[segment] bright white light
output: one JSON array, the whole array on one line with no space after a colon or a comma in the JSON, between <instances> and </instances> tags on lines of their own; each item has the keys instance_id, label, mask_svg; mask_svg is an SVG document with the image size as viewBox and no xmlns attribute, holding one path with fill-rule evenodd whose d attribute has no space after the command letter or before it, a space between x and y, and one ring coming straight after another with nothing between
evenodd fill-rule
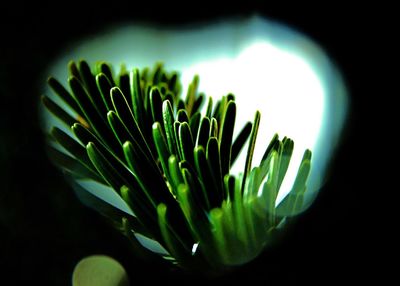
<instances>
[{"instance_id":1,"label":"bright white light","mask_svg":"<svg viewBox=\"0 0 400 286\"><path fill-rule=\"evenodd\" d=\"M192 249L192 255L196 255L195 254L199 245L199 243L194 243Z\"/></svg>"},{"instance_id":2,"label":"bright white light","mask_svg":"<svg viewBox=\"0 0 400 286\"><path fill-rule=\"evenodd\" d=\"M256 110L260 110L262 115L253 162L253 166L258 165L269 142L275 133L279 134L281 139L286 136L294 140L295 147L289 168L278 195L277 204L289 193L292 187L304 150L309 149L313 150L318 138L321 125L324 107L324 92L320 80L304 59L292 53L280 49L266 41L257 41L244 48L237 56L230 58L219 58L205 60L183 69L182 76L185 87L189 84L195 74L200 75L200 89L210 95L217 98L230 92L236 95L237 109L237 122L242 123L253 119ZM245 149L232 169L232 174L243 172L246 153ZM241 124L235 131L236 135L240 130Z\"/></svg>"}]
</instances>

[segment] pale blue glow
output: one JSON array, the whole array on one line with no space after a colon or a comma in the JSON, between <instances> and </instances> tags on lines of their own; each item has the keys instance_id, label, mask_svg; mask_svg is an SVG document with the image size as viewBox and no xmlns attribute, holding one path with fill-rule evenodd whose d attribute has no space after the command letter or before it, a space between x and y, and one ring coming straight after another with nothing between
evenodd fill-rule
<instances>
[{"instance_id":1,"label":"pale blue glow","mask_svg":"<svg viewBox=\"0 0 400 286\"><path fill-rule=\"evenodd\" d=\"M303 35L283 26L258 17L243 20L235 20L197 27L169 30L152 27L125 25L121 27L113 27L68 49L51 67L48 73L60 79L67 79L66 66L69 60L85 59L92 63L101 60L113 63L117 71L121 63L125 63L128 68L149 66L153 66L156 61L164 61L166 68L182 71L181 76L184 89L196 73L200 75L200 91L217 98L230 92L235 93L238 107L236 134L246 121L252 121L256 110L260 110L262 115L253 164L258 164L266 148L274 133L292 138L296 144L288 172L282 185L277 202L281 201L290 190L305 148L311 149L313 153L310 176L305 200L306 206L310 205L323 185L327 167L337 145L344 122L348 105L346 89L338 71L320 47ZM241 155L233 168L233 174L243 171L245 151Z\"/></svg>"},{"instance_id":2,"label":"pale blue glow","mask_svg":"<svg viewBox=\"0 0 400 286\"><path fill-rule=\"evenodd\" d=\"M168 251L159 243L156 241L138 233L134 233L135 236L138 240L142 246L151 251L164 256L170 255Z\"/></svg>"},{"instance_id":3,"label":"pale blue glow","mask_svg":"<svg viewBox=\"0 0 400 286\"><path fill-rule=\"evenodd\" d=\"M91 181L85 180L77 180L77 183L92 194L97 197L107 202L113 206L124 212L133 216L134 216L134 214L127 204L125 202L112 188L96 182L89 180Z\"/></svg>"}]
</instances>

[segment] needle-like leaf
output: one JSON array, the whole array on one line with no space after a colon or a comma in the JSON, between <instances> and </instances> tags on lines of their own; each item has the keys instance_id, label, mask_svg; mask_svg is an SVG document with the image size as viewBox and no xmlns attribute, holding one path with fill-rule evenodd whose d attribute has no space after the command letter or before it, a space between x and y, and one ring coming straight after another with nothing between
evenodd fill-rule
<instances>
[{"instance_id":1,"label":"needle-like leaf","mask_svg":"<svg viewBox=\"0 0 400 286\"><path fill-rule=\"evenodd\" d=\"M73 118L70 114L65 111L57 104L49 98L46 96L42 96L42 101L45 107L54 115L58 118L69 127L73 125L74 123L78 121L77 119Z\"/></svg>"},{"instance_id":2,"label":"needle-like leaf","mask_svg":"<svg viewBox=\"0 0 400 286\"><path fill-rule=\"evenodd\" d=\"M219 135L220 140L221 160L221 165L222 175L224 176L229 173L231 158L232 138L234 129L236 114L236 105L232 100L227 106L225 115L221 127Z\"/></svg>"},{"instance_id":3,"label":"needle-like leaf","mask_svg":"<svg viewBox=\"0 0 400 286\"><path fill-rule=\"evenodd\" d=\"M251 168L253 155L255 147L256 140L259 126L260 118L260 113L261 112L257 111L255 117L250 137L250 139L245 165L245 169L243 175L242 187L242 191L243 193L245 187L247 175L249 174Z\"/></svg>"},{"instance_id":4,"label":"needle-like leaf","mask_svg":"<svg viewBox=\"0 0 400 286\"><path fill-rule=\"evenodd\" d=\"M70 92L55 79L49 78L49 85L66 105L62 105L45 96L41 100L50 113L71 128L74 137L56 127L51 128L49 154L53 162L61 167L72 182L77 194L82 201L108 218L110 222L126 236L137 253L153 258L160 256L184 268L217 273L252 260L274 239L274 233L281 230L288 218L303 211L308 178L311 168L311 152L306 149L291 191L277 206L278 192L285 178L293 152L294 142L285 136L281 142L277 134L272 139L259 165L253 167L253 157L260 120L260 113L256 112L254 123L247 122L234 141L233 136L236 117L235 95L229 93L214 103L212 98L198 92L200 78L196 75L188 88L185 99L181 95L182 89L177 72L167 73L162 63L157 63L153 69L133 70L129 73L124 64L115 78L111 66L103 62L98 62L92 71L87 61L82 60L77 63L71 61L68 65ZM247 155L243 173L231 174L231 168L249 138ZM105 195L95 196L99 183L109 187L113 200L108 201ZM202 104L207 101L206 111L202 115ZM121 196L119 201L121 210L113 207ZM88 184L82 180L95 181Z\"/></svg>"}]
</instances>

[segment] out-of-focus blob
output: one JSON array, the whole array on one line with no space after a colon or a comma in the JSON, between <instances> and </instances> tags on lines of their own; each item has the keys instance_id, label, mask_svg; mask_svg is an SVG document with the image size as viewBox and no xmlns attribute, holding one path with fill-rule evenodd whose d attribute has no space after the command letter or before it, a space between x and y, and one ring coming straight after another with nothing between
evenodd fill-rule
<instances>
[{"instance_id":1,"label":"out-of-focus blob","mask_svg":"<svg viewBox=\"0 0 400 286\"><path fill-rule=\"evenodd\" d=\"M72 279L72 286L91 286L95 285L100 286L128 286L130 285L128 276L126 271L120 263L113 258L108 256L102 255L91 255L80 260L76 265L73 272Z\"/></svg>"}]
</instances>

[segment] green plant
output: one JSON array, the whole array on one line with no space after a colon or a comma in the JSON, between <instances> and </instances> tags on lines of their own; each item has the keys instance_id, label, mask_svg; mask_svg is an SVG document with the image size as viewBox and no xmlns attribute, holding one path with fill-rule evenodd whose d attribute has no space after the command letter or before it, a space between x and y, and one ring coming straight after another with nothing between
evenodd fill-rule
<instances>
[{"instance_id":1,"label":"green plant","mask_svg":"<svg viewBox=\"0 0 400 286\"><path fill-rule=\"evenodd\" d=\"M297 212L301 205L310 168L311 151L305 151L292 191L276 206L277 195L288 168L294 145L293 141L286 137L280 140L276 134L267 148L259 166L252 168L252 160L261 114L256 112L254 121L246 123L237 137L233 140L236 112L235 98L231 93L214 103L212 98L198 92L199 77L195 77L189 86L186 98L182 99L179 78L176 72L168 73L160 63L152 70L148 69L128 71L123 67L115 78L111 66L103 62L97 64L92 71L87 62L69 63L69 91L53 78L49 78L48 83L65 104L61 106L48 97L43 96L42 100L47 109L67 126L69 133L55 127L50 131L49 157L74 181L80 179L92 180L110 187L125 201L134 214L130 215L101 200L76 184L81 199L106 217L129 238L137 252L149 256L156 256L139 242L137 233L156 241L169 252L161 256L184 268L207 272L221 272L235 265L244 264L257 256L273 238L275 231L284 224L285 218ZM230 169L247 140L249 140L245 165L241 174L231 174ZM201 107L207 101L205 109Z\"/></svg>"}]
</instances>

